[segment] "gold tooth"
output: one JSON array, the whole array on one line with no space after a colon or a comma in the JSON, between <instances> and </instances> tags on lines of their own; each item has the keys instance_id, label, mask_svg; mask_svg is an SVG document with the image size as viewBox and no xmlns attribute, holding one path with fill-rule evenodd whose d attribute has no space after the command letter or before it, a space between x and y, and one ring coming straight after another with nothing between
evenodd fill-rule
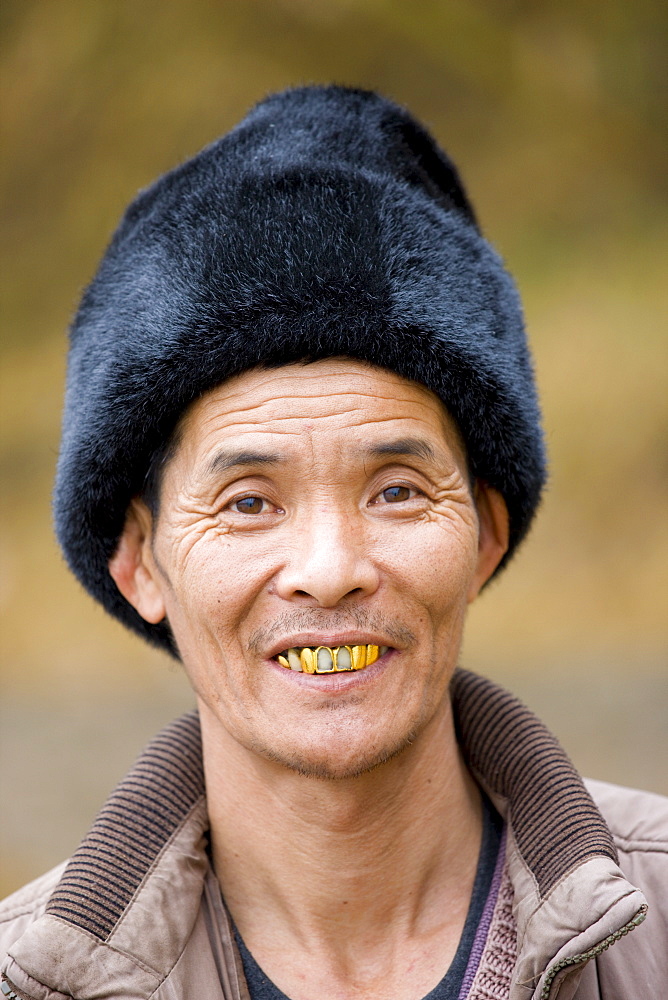
<instances>
[{"instance_id":1,"label":"gold tooth","mask_svg":"<svg viewBox=\"0 0 668 1000\"><path fill-rule=\"evenodd\" d=\"M303 672L310 673L319 673L317 666L317 654L320 649L328 649L332 656L333 666L333 671L322 671L322 673L341 672L347 672L348 669L357 670L363 669L376 661L379 657L379 646L371 644L365 645L342 646L332 647L320 646L315 648L303 647L299 650L299 656ZM351 668L338 668L338 651L345 648L349 651L351 659ZM278 653L277 660L284 668L291 669L289 661L284 655Z\"/></svg>"},{"instance_id":2,"label":"gold tooth","mask_svg":"<svg viewBox=\"0 0 668 1000\"><path fill-rule=\"evenodd\" d=\"M333 654L335 669L339 672L347 672L352 669L352 652L351 647L343 645L345 646L334 647ZM342 649L347 650L350 656L351 667L338 667L338 658L339 654Z\"/></svg>"},{"instance_id":3,"label":"gold tooth","mask_svg":"<svg viewBox=\"0 0 668 1000\"><path fill-rule=\"evenodd\" d=\"M366 645L366 666L373 664L379 657L379 647L376 645Z\"/></svg>"},{"instance_id":4,"label":"gold tooth","mask_svg":"<svg viewBox=\"0 0 668 1000\"><path fill-rule=\"evenodd\" d=\"M315 650L314 657L315 673L327 673L334 672L334 659L332 653L332 648L327 646L318 646ZM320 650L327 650L332 658L333 666L331 670L320 670L318 660Z\"/></svg>"},{"instance_id":5,"label":"gold tooth","mask_svg":"<svg viewBox=\"0 0 668 1000\"><path fill-rule=\"evenodd\" d=\"M300 658L303 672L311 673L311 674L316 672L315 668L314 655L313 650L308 647L303 647L300 652Z\"/></svg>"},{"instance_id":6,"label":"gold tooth","mask_svg":"<svg viewBox=\"0 0 668 1000\"><path fill-rule=\"evenodd\" d=\"M366 646L362 645L355 645L351 647L351 657L353 670L358 670L363 669L366 665Z\"/></svg>"}]
</instances>

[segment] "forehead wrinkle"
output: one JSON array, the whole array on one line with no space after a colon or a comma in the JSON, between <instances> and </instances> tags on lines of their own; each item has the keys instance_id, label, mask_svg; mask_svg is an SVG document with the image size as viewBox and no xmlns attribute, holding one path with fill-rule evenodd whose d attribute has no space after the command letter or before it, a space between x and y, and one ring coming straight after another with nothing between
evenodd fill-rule
<instances>
[{"instance_id":1,"label":"forehead wrinkle","mask_svg":"<svg viewBox=\"0 0 668 1000\"><path fill-rule=\"evenodd\" d=\"M348 380L351 376L366 381L377 379L390 382L400 379L410 385L414 384L421 389L420 383L412 383L410 379L405 379L390 370L351 358L341 358L338 364L336 358L329 358L306 364L290 363L273 368L254 368L230 378L227 384L230 395L237 395L244 392L241 383L250 378L262 385L272 382L278 382L297 378L300 382L339 379Z\"/></svg>"},{"instance_id":2,"label":"forehead wrinkle","mask_svg":"<svg viewBox=\"0 0 668 1000\"><path fill-rule=\"evenodd\" d=\"M339 418L354 417L358 410L349 410L313 417L286 415L270 419L263 428L264 421L226 424L221 430L232 439L227 447L218 448L206 465L205 472L209 474L220 472L237 465L275 464L289 460L290 455L273 450L272 445L266 450L257 438L278 436L291 438L308 439L310 452L314 452L315 440L323 433L328 432L328 421ZM402 427L395 438L352 448L354 451L367 457L380 457L384 455L410 455L428 461L435 461L438 451L426 440L413 434L401 433ZM341 423L338 430L344 432L350 429L358 430L388 423L405 423L406 417L400 414L371 418L367 416L360 424L353 418ZM408 418L413 423L424 424L428 432L433 430L429 421L415 415ZM343 453L350 451L350 445L338 440L331 445ZM300 426L292 429L284 424L299 421ZM246 431L252 438L246 443L241 441ZM305 419L309 421L309 427L302 426Z\"/></svg>"},{"instance_id":3,"label":"forehead wrinkle","mask_svg":"<svg viewBox=\"0 0 668 1000\"><path fill-rule=\"evenodd\" d=\"M440 400L427 389L399 379L391 373L381 380L386 383L378 392L378 371L369 372L370 381L376 381L375 391L365 385L350 387L349 381L339 390L343 372L299 371L297 391L266 392L279 381L295 386L295 370L286 370L280 373L267 373L260 386L249 387L242 385L226 389L222 397L202 397L186 419L201 444L193 444L197 450L209 451L212 435L220 440L213 442L216 452L221 445L237 451L275 451L271 443L243 439L246 433L262 435L280 434L317 436L334 422L343 430L357 426L370 428L382 424L408 421L425 426L427 439L433 437L435 415L440 425L439 440L447 422L447 413ZM214 455L206 465L218 470L231 463ZM405 424L396 434L396 439L418 437ZM337 386L324 385L322 392L313 392L310 383L337 382ZM378 403L385 404L390 411L385 417L378 414ZM355 372L352 379L362 381L366 373ZM444 444L450 440L450 434L446 431ZM369 407L367 400L377 405Z\"/></svg>"},{"instance_id":4,"label":"forehead wrinkle","mask_svg":"<svg viewBox=\"0 0 668 1000\"><path fill-rule=\"evenodd\" d=\"M328 390L324 392L311 392L300 390L297 395L293 390L282 393L273 393L265 398L255 401L248 398L254 391L245 390L228 394L226 399L221 401L225 407L225 415L229 416L245 414L269 406L280 401L299 402L309 400L315 400L324 402L328 399L344 399L348 401L356 397L364 400L383 401L396 404L407 403L430 410L439 408L440 400L429 391L421 387L408 384L406 393L389 392L385 395L376 391L366 391L361 388L352 388L348 385L340 390ZM213 414L205 413L202 420L206 423L215 419L221 413L217 406ZM200 401L201 407L206 410L209 405L215 405L212 400ZM243 400L242 405L228 405L239 399ZM286 419L281 417L271 419ZM352 410L353 406L346 408Z\"/></svg>"},{"instance_id":5,"label":"forehead wrinkle","mask_svg":"<svg viewBox=\"0 0 668 1000\"><path fill-rule=\"evenodd\" d=\"M295 436L301 436L307 433L316 433L324 427L324 423L337 418L352 418L341 425L343 429L350 427L372 426L392 422L402 422L409 420L414 423L419 422L430 428L430 421L419 415L398 413L372 417L363 407L352 407L331 412L315 414L293 413L276 414L249 421L243 413L225 414L219 426L216 421L222 414L213 414L207 422L208 427L203 428L204 436L208 434L210 426L215 434L223 433L233 439L246 433L261 435L277 434ZM359 422L355 419L361 412L364 418ZM300 423L298 427L290 429L290 423ZM306 428L302 426L305 421L311 425ZM232 416L243 419L227 420ZM243 450L254 450L251 446ZM407 438L413 435L402 435Z\"/></svg>"}]
</instances>

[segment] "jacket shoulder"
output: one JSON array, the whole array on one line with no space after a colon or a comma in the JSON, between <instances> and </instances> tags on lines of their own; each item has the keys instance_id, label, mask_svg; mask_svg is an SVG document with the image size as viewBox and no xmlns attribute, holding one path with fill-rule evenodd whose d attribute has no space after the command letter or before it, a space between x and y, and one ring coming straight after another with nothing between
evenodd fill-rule
<instances>
[{"instance_id":1,"label":"jacket shoulder","mask_svg":"<svg viewBox=\"0 0 668 1000\"><path fill-rule=\"evenodd\" d=\"M44 913L48 901L62 875L67 862L63 862L45 874L29 883L0 902L0 957L4 958L9 948L23 933L31 923Z\"/></svg>"},{"instance_id":2,"label":"jacket shoulder","mask_svg":"<svg viewBox=\"0 0 668 1000\"><path fill-rule=\"evenodd\" d=\"M657 794L635 789L625 788L604 782L587 779L586 784L612 833L618 849L626 853L640 851L668 853L668 798Z\"/></svg>"},{"instance_id":3,"label":"jacket shoulder","mask_svg":"<svg viewBox=\"0 0 668 1000\"><path fill-rule=\"evenodd\" d=\"M623 997L656 997L664 995L664 986L668 978L668 952L664 946L668 936L668 905L665 888L668 883L668 799L657 794L617 786L603 782L586 780L586 784L611 831L619 854L619 865L627 880L642 891L648 905L646 919L585 967L576 996L577 1000L616 1000Z\"/></svg>"}]
</instances>

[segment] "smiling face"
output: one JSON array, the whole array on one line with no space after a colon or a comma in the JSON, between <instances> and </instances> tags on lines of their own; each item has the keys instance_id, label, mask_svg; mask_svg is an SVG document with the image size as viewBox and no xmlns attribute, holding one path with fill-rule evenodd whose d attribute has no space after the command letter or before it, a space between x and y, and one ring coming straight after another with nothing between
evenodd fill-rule
<instances>
[{"instance_id":1,"label":"smiling face","mask_svg":"<svg viewBox=\"0 0 668 1000\"><path fill-rule=\"evenodd\" d=\"M135 500L110 570L123 594L149 622L159 622L166 614L202 711L224 740L304 773L340 777L363 772L394 755L423 734L434 719L447 710L447 688L458 657L466 608L503 556L507 542L506 508L498 493L480 486L474 503L458 431L434 394L392 373L344 358L249 372L223 384L193 404L181 423L178 445L164 472L157 524L142 503ZM360 646L378 646L379 659L362 669L316 674L293 668L311 664L308 649L350 647L351 666L361 666ZM347 653L337 653L340 669L348 666ZM320 666L331 666L325 652Z\"/></svg>"}]
</instances>

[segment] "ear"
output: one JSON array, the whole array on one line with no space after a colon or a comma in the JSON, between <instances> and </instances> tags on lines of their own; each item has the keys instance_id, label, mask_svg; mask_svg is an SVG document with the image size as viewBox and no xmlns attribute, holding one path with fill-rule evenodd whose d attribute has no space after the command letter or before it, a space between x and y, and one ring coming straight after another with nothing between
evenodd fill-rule
<instances>
[{"instance_id":1,"label":"ear","mask_svg":"<svg viewBox=\"0 0 668 1000\"><path fill-rule=\"evenodd\" d=\"M509 519L507 507L504 498L498 491L481 480L477 480L474 489L474 496L479 522L479 537L478 554L476 570L468 592L468 603L472 602L484 585L490 578L508 549L509 539Z\"/></svg>"},{"instance_id":2,"label":"ear","mask_svg":"<svg viewBox=\"0 0 668 1000\"><path fill-rule=\"evenodd\" d=\"M108 564L109 571L119 590L124 597L147 622L156 624L165 618L166 610L163 598L159 571L156 565L151 546L152 532L152 517L150 511L142 501L134 499L129 507L124 528L115 551Z\"/></svg>"}]
</instances>

